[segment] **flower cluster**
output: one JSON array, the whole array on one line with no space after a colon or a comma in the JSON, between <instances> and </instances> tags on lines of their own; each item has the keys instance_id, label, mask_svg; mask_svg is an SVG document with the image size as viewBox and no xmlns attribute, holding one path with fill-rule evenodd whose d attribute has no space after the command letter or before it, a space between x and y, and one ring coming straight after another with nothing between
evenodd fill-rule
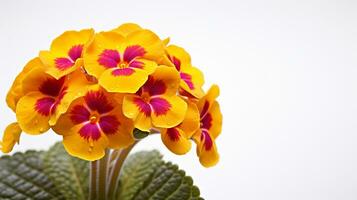
<instances>
[{"instance_id":1,"label":"flower cluster","mask_svg":"<svg viewBox=\"0 0 357 200\"><path fill-rule=\"evenodd\" d=\"M191 148L191 139L197 144L197 153L202 164L207 167L215 165L219 159L216 147L215 140L221 132L222 122L222 116L216 99L219 94L218 86L213 85L206 94L202 89L204 82L203 75L196 67L192 66L190 55L182 48L175 45L168 45L169 39L162 40L154 33L135 24L124 24L110 31L95 33L93 29L65 32L53 41L49 50L40 52L39 56L29 61L22 71L15 80L6 98L7 104L16 114L17 122L11 124L6 128L0 147L3 153L10 152L19 139L22 132L35 135L43 133L51 129L58 134L63 136L63 143L69 154L89 161L97 160L103 157L107 148L116 149L125 148L136 142L133 133L134 128L149 132L159 132L163 142L171 152L182 155L188 152Z\"/></svg>"}]
</instances>

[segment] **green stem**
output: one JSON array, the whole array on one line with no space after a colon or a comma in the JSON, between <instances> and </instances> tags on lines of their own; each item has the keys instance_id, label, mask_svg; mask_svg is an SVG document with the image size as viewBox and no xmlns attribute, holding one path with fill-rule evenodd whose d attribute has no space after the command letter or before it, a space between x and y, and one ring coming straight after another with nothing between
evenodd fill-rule
<instances>
[{"instance_id":1,"label":"green stem","mask_svg":"<svg viewBox=\"0 0 357 200\"><path fill-rule=\"evenodd\" d=\"M112 168L111 169L108 181L109 185L108 190L109 199L114 199L117 194L116 192L117 192L119 185L119 178L121 170L125 160L130 152L137 143L138 141L135 142L135 143L128 147L124 149L115 151L113 154L114 155L118 157L116 158L114 158L114 164Z\"/></svg>"},{"instance_id":2,"label":"green stem","mask_svg":"<svg viewBox=\"0 0 357 200\"><path fill-rule=\"evenodd\" d=\"M90 195L90 200L96 200L97 198L97 179L98 165L97 161L94 161L90 163L90 189L89 187Z\"/></svg>"},{"instance_id":3,"label":"green stem","mask_svg":"<svg viewBox=\"0 0 357 200\"><path fill-rule=\"evenodd\" d=\"M108 162L110 154L110 150L106 150L105 155L102 159L94 161L91 162L91 166L90 187L90 200L107 200L108 196L106 192L107 184Z\"/></svg>"}]
</instances>

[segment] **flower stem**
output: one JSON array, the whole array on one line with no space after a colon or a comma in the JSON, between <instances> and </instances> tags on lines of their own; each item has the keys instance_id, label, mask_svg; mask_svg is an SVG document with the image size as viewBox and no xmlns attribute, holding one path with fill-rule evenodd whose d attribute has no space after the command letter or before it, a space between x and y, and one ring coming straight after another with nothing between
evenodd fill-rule
<instances>
[{"instance_id":1,"label":"flower stem","mask_svg":"<svg viewBox=\"0 0 357 200\"><path fill-rule=\"evenodd\" d=\"M95 161L91 162L91 166L90 187L90 200L107 200L108 196L106 192L107 182L108 166L108 162L110 154L110 150L106 150L105 155L102 159Z\"/></svg>"},{"instance_id":2,"label":"flower stem","mask_svg":"<svg viewBox=\"0 0 357 200\"><path fill-rule=\"evenodd\" d=\"M94 161L90 163L90 186L89 190L90 192L90 196L89 194L90 198L88 199L92 200L96 200L97 198L97 180L96 182L97 176L98 167L97 165L97 161Z\"/></svg>"},{"instance_id":3,"label":"flower stem","mask_svg":"<svg viewBox=\"0 0 357 200\"><path fill-rule=\"evenodd\" d=\"M108 180L109 185L108 190L108 197L109 195L110 199L114 199L115 197L118 193L116 193L119 186L119 178L121 170L125 160L130 152L137 143L138 141L135 142L135 143L126 148L121 150L117 150L113 152L113 155L117 157L115 158L114 159L114 163L112 168L111 169L110 174Z\"/></svg>"}]
</instances>

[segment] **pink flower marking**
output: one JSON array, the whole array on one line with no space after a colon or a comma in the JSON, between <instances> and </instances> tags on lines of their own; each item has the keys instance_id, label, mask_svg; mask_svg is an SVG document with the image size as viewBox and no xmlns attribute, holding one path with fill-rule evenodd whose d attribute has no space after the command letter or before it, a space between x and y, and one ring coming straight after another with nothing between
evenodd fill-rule
<instances>
[{"instance_id":1,"label":"pink flower marking","mask_svg":"<svg viewBox=\"0 0 357 200\"><path fill-rule=\"evenodd\" d=\"M157 97L158 98L152 98L150 101L150 105L151 105L154 112L157 116L164 115L170 110L171 106L171 104L165 99Z\"/></svg>"},{"instance_id":2,"label":"pink flower marking","mask_svg":"<svg viewBox=\"0 0 357 200\"><path fill-rule=\"evenodd\" d=\"M117 68L119 69L116 69L112 71L112 75L117 76L128 76L132 75L135 71L133 69L129 68L121 68L123 69Z\"/></svg>"},{"instance_id":3,"label":"pink flower marking","mask_svg":"<svg viewBox=\"0 0 357 200\"><path fill-rule=\"evenodd\" d=\"M117 50L105 49L99 56L98 63L106 68L113 68L117 67L118 63L121 61L119 52Z\"/></svg>"},{"instance_id":4,"label":"pink flower marking","mask_svg":"<svg viewBox=\"0 0 357 200\"><path fill-rule=\"evenodd\" d=\"M99 128L97 124L87 123L79 130L80 136L84 138L85 139L90 140L88 139L97 140L101 137L101 134Z\"/></svg>"},{"instance_id":5,"label":"pink flower marking","mask_svg":"<svg viewBox=\"0 0 357 200\"><path fill-rule=\"evenodd\" d=\"M134 46L129 46L125 49L124 54L124 62L125 60L128 64L129 63L137 57L141 57L145 55L146 52L144 48L138 45L132 45Z\"/></svg>"},{"instance_id":6,"label":"pink flower marking","mask_svg":"<svg viewBox=\"0 0 357 200\"><path fill-rule=\"evenodd\" d=\"M192 81L192 76L189 74L181 72L180 75L181 79L186 83L191 90L195 89L194 86L193 82Z\"/></svg>"},{"instance_id":7,"label":"pink flower marking","mask_svg":"<svg viewBox=\"0 0 357 200\"><path fill-rule=\"evenodd\" d=\"M115 108L109 103L109 102L106 96L105 96L103 92L97 91L91 91L87 93L84 98L86 103L88 106L92 111L96 111L100 114L103 114L109 112Z\"/></svg>"},{"instance_id":8,"label":"pink flower marking","mask_svg":"<svg viewBox=\"0 0 357 200\"><path fill-rule=\"evenodd\" d=\"M81 57L83 49L83 45L79 44L80 45L74 45L68 52L68 57L60 57L55 59L55 64L58 69L62 71L67 69L73 66L74 66L75 63L77 59Z\"/></svg>"},{"instance_id":9,"label":"pink flower marking","mask_svg":"<svg viewBox=\"0 0 357 200\"><path fill-rule=\"evenodd\" d=\"M180 135L179 131L175 128L169 128L168 130L167 128L167 133L169 137L170 140L177 142L179 140L180 136Z\"/></svg>"}]
</instances>

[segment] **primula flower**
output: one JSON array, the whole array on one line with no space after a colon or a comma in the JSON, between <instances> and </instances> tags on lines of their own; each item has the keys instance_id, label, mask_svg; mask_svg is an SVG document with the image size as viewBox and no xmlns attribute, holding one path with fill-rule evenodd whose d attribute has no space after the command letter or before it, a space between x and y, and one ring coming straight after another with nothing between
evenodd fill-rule
<instances>
[{"instance_id":1,"label":"primula flower","mask_svg":"<svg viewBox=\"0 0 357 200\"><path fill-rule=\"evenodd\" d=\"M176 126L183 121L186 112L187 106L186 102L178 96L176 95L179 85L179 74L174 68L165 66L159 66L154 73L150 76L148 80L136 94L131 94L125 95L123 103L123 111L125 116L134 120L135 127L141 130L146 131L153 127L166 128L170 128Z\"/></svg>"},{"instance_id":2,"label":"primula flower","mask_svg":"<svg viewBox=\"0 0 357 200\"><path fill-rule=\"evenodd\" d=\"M162 130L161 135L162 140L166 147L174 153L179 155L186 154L191 148L191 142L190 140L192 136L195 132L200 126L200 115L197 107L195 103L189 101L187 111L184 119L182 123L175 127Z\"/></svg>"},{"instance_id":3,"label":"primula flower","mask_svg":"<svg viewBox=\"0 0 357 200\"><path fill-rule=\"evenodd\" d=\"M44 72L44 66L37 66L26 75L22 81L22 91L24 95L19 100L16 107L16 115L18 123L23 131L30 134L39 134L48 130L50 126L55 124L59 116L66 111L70 103L77 97L84 95L86 88L89 84L85 76L79 70L61 78L58 80L49 75ZM40 62L35 64L41 64Z\"/></svg>"},{"instance_id":4,"label":"primula flower","mask_svg":"<svg viewBox=\"0 0 357 200\"><path fill-rule=\"evenodd\" d=\"M199 109L200 113L200 127L198 131L194 134L193 138L197 145L197 153L199 157L201 164L206 167L210 167L215 165L219 160L219 156L215 142L215 140L221 132L222 126L222 116L218 102L215 100L219 94L219 89L217 85L213 85L208 92L203 98L199 100L197 105Z\"/></svg>"},{"instance_id":5,"label":"primula flower","mask_svg":"<svg viewBox=\"0 0 357 200\"><path fill-rule=\"evenodd\" d=\"M69 154L90 161L102 158L105 154L105 150L107 147L116 149L126 147L134 142L134 139L132 135L133 127L132 121L123 116L120 102L121 100L113 95L105 92L105 90L97 89L86 92L85 96L77 99L73 102L68 110L68 112L60 117L57 123L53 128L55 132L63 136L63 143Z\"/></svg>"},{"instance_id":6,"label":"primula flower","mask_svg":"<svg viewBox=\"0 0 357 200\"><path fill-rule=\"evenodd\" d=\"M173 66L179 71L181 80L180 85L180 89L182 90L182 94L188 94L194 97L199 98L203 96L204 94L202 87L204 83L204 78L202 72L196 68L191 65L191 58L189 54L182 48L174 45L169 45L166 49L167 55L167 59L165 56L162 60L163 63L170 66Z\"/></svg>"},{"instance_id":7,"label":"primula flower","mask_svg":"<svg viewBox=\"0 0 357 200\"><path fill-rule=\"evenodd\" d=\"M65 32L54 40L53 41L50 48L50 51L40 51L39 57L46 67L46 72L57 79L58 79L74 71L83 65L82 53L85 48L92 39L94 34L94 29L86 29L79 31L67 31Z\"/></svg>"},{"instance_id":8,"label":"primula flower","mask_svg":"<svg viewBox=\"0 0 357 200\"><path fill-rule=\"evenodd\" d=\"M157 66L156 60L164 54L164 46L159 37L149 30L139 30L130 32L123 35L117 32L103 32L96 35L94 40L85 52L84 57L84 65L87 72L91 75L95 76L98 80L100 85L110 92L131 93L135 93L145 83L148 78L148 76L154 72Z\"/></svg>"},{"instance_id":9,"label":"primula flower","mask_svg":"<svg viewBox=\"0 0 357 200\"><path fill-rule=\"evenodd\" d=\"M28 62L20 73L16 78L13 83L10 89L7 94L6 99L7 104L15 113L17 103L22 96L24 95L23 93L22 86L22 82L25 76L32 70L39 67L43 67L42 63L38 57L36 57Z\"/></svg>"},{"instance_id":10,"label":"primula flower","mask_svg":"<svg viewBox=\"0 0 357 200\"><path fill-rule=\"evenodd\" d=\"M11 152L13 148L16 143L19 143L20 136L22 131L18 124L19 123L11 123L6 127L3 137L1 142L0 140L0 149L3 153L7 153Z\"/></svg>"}]
</instances>

